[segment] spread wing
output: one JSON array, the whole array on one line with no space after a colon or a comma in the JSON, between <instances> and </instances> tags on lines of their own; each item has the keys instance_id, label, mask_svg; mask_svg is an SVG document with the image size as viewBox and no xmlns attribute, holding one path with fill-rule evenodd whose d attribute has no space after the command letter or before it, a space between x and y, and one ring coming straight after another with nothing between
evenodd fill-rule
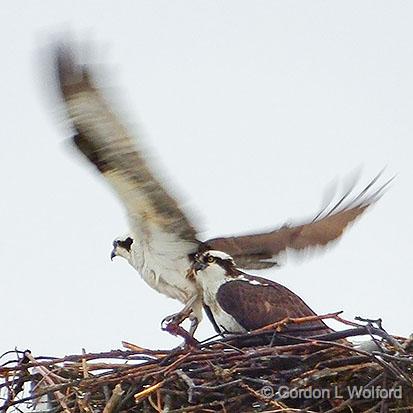
<instances>
[{"instance_id":1,"label":"spread wing","mask_svg":"<svg viewBox=\"0 0 413 413\"><path fill-rule=\"evenodd\" d=\"M257 329L282 320L286 318L297 318L316 315L301 298L285 287L275 282L259 277L252 276L244 274L241 280L233 280L222 285L219 289L217 295L218 302L224 311L233 316L241 326L250 331ZM308 322L302 325L289 325L283 331L287 333L292 333L296 330L301 330L300 336L324 334L332 331L321 321Z\"/></svg>"},{"instance_id":2,"label":"spread wing","mask_svg":"<svg viewBox=\"0 0 413 413\"><path fill-rule=\"evenodd\" d=\"M305 250L311 247L322 247L339 238L348 226L364 213L366 209L378 200L391 180L386 183L376 190L371 190L381 174L380 173L364 188L362 192L349 202L347 201L352 191L347 192L329 211L323 210L310 222L294 226L285 226L269 232L229 237L222 237L209 240L204 243L211 249L224 251L233 257L238 267L249 269L256 269L269 268L277 264L276 256L287 249Z\"/></svg>"},{"instance_id":3,"label":"spread wing","mask_svg":"<svg viewBox=\"0 0 413 413\"><path fill-rule=\"evenodd\" d=\"M76 133L73 141L76 146L90 162L94 164L99 171L107 180L123 202L127 210L133 230L138 233L140 239L147 240L156 235L164 240L168 239L168 234L174 235L171 239L187 241L188 250L193 250L192 244L195 240L196 235L195 230L180 208L176 200L165 190L149 168L144 155L137 145L137 141L133 139L105 101L99 90L92 82L90 70L86 67L77 65L70 50L63 48L58 48L56 56L57 77L66 108L67 114Z\"/></svg>"}]
</instances>

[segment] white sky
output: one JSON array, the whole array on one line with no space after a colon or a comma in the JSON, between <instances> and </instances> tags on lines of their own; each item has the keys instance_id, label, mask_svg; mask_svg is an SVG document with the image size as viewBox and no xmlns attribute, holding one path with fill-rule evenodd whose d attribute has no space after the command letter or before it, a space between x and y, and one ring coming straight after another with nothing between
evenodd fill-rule
<instances>
[{"instance_id":1,"label":"white sky","mask_svg":"<svg viewBox=\"0 0 413 413\"><path fill-rule=\"evenodd\" d=\"M388 164L387 177L397 173L397 180L384 198L349 231L335 249L302 263L289 262L282 270L265 272L265 276L289 286L320 314L343 309L346 316L382 317L389 332L405 335L411 333L413 220L412 216L413 56L413 3L372 1L150 1L48 1L38 2L2 1L0 48L1 52L0 107L2 113L0 162L1 190L0 206L1 302L1 353L16 346L31 349L35 355L77 353L84 347L90 352L120 347L121 339L152 347L176 346L180 341L160 331L160 319L180 308L180 304L153 292L124 260L109 260L112 239L128 230L121 205L100 177L63 142L65 137L48 100L39 50L64 33L79 41L91 41L99 59L107 62L128 120L138 125L166 174L179 189L200 221L205 237L275 226L313 215L319 209L325 189L334 178L344 179L360 165L362 185ZM206 320L197 335L201 339L214 332Z\"/></svg>"}]
</instances>

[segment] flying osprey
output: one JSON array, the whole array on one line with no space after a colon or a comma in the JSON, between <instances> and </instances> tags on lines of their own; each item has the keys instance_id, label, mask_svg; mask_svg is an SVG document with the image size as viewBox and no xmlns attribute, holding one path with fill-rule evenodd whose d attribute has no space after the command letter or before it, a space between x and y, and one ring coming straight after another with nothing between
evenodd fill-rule
<instances>
[{"instance_id":1,"label":"flying osprey","mask_svg":"<svg viewBox=\"0 0 413 413\"><path fill-rule=\"evenodd\" d=\"M185 277L198 250L212 249L226 252L233 257L238 267L252 269L267 268L276 264L276 256L287 249L304 250L310 247L323 246L340 237L347 226L359 216L377 199L381 189L370 195L367 194L377 178L357 197L350 202L344 197L329 211L325 211L310 222L290 227L281 227L270 232L200 241L197 236L197 230L185 215L178 203L166 190L152 172L136 140L128 132L105 101L99 90L93 83L90 70L85 66L77 65L70 50L62 46L56 49L55 62L59 87L65 103L67 115L75 132L73 142L79 150L103 175L122 201L127 211L131 232L127 237L115 239L111 256L122 256L138 271L146 283L157 291L185 304L186 309L191 308L192 334L202 317L202 299L199 295L194 281Z\"/></svg>"},{"instance_id":2,"label":"flying osprey","mask_svg":"<svg viewBox=\"0 0 413 413\"><path fill-rule=\"evenodd\" d=\"M258 329L267 325L275 323L287 318L297 318L317 315L305 304L302 299L285 287L267 279L246 274L237 268L232 257L222 251L208 250L202 253L196 254L188 276L195 279L202 292L205 311L218 333L242 333ZM286 332L290 334L296 334L302 337L312 335L324 334L332 331L320 320L305 323L304 327L292 325L288 326Z\"/></svg>"}]
</instances>

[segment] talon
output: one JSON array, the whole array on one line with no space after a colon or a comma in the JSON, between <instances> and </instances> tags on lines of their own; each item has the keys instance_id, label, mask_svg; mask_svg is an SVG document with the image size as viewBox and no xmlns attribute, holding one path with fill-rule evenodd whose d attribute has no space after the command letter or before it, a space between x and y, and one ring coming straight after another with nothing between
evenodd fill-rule
<instances>
[{"instance_id":1,"label":"talon","mask_svg":"<svg viewBox=\"0 0 413 413\"><path fill-rule=\"evenodd\" d=\"M165 317L161 322L161 327L164 331L166 328L166 326L170 325L171 326L179 326L186 318L186 316L180 313L176 313Z\"/></svg>"},{"instance_id":2,"label":"talon","mask_svg":"<svg viewBox=\"0 0 413 413\"><path fill-rule=\"evenodd\" d=\"M161 322L161 329L165 330L167 326L171 324L176 325L177 323L175 321L176 314L174 314L172 315L166 316Z\"/></svg>"},{"instance_id":3,"label":"talon","mask_svg":"<svg viewBox=\"0 0 413 413\"><path fill-rule=\"evenodd\" d=\"M161 324L162 325L166 323L169 323L173 321L176 315L177 314L171 314L173 315L169 315L162 319Z\"/></svg>"}]
</instances>

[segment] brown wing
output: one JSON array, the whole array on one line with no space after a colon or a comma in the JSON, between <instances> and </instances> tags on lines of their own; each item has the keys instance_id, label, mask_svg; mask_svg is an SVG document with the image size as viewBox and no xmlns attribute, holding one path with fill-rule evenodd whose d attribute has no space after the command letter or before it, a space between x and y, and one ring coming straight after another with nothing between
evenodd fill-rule
<instances>
[{"instance_id":1,"label":"brown wing","mask_svg":"<svg viewBox=\"0 0 413 413\"><path fill-rule=\"evenodd\" d=\"M66 108L67 115L73 127L77 134L73 139L75 145L97 168L120 197L127 209L133 230L143 238L158 235L158 239L165 240L164 233L171 234L181 240L193 242L196 236L195 230L180 208L177 202L163 187L148 167L144 153L137 147L137 143L118 119L105 101L97 87L92 83L89 68L76 65L72 53L64 48L58 48L56 56L57 77ZM194 249L190 247L188 253Z\"/></svg>"},{"instance_id":2,"label":"brown wing","mask_svg":"<svg viewBox=\"0 0 413 413\"><path fill-rule=\"evenodd\" d=\"M276 259L277 255L288 249L303 250L311 247L324 246L340 237L346 228L358 218L365 210L379 199L385 188L391 181L387 182L378 189L368 193L379 178L380 172L356 198L343 207L343 205L350 195L350 191L342 197L338 203L327 212L321 211L311 222L291 227L287 226L268 232L240 236L215 238L204 242L209 249L224 251L233 257L238 267L249 269L256 269L269 268L277 264Z\"/></svg>"},{"instance_id":3,"label":"brown wing","mask_svg":"<svg viewBox=\"0 0 413 413\"><path fill-rule=\"evenodd\" d=\"M298 318L317 315L300 297L299 297L287 288L275 282L259 277L252 276L244 274L244 278L250 281L239 280L230 281L222 285L219 289L217 295L218 302L224 311L233 316L238 323L247 330L251 331L282 320L286 318ZM286 333L291 333L297 330L301 330L300 336L323 334L333 331L321 321L315 321L306 323L302 325L289 325L285 330Z\"/></svg>"}]
</instances>

